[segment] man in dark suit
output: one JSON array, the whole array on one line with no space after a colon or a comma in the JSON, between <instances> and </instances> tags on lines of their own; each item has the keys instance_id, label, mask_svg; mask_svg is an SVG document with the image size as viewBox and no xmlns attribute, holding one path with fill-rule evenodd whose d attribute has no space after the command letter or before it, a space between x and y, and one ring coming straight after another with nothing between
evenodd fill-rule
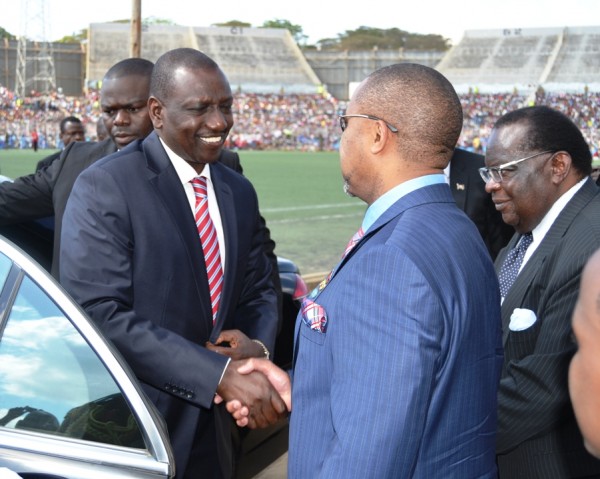
<instances>
[{"instance_id":1,"label":"man in dark suit","mask_svg":"<svg viewBox=\"0 0 600 479\"><path fill-rule=\"evenodd\" d=\"M535 479L600 477L600 462L585 450L569 397L567 378L568 367L576 347L572 339L571 318L576 301L583 266L600 244L600 191L591 178L591 153L579 129L562 113L544 106L515 110L499 119L491 133L486 154L486 169L482 171L486 187L506 223L514 227L517 232L495 261L503 297L502 314L505 360L499 392L499 425L497 451L500 478L520 478Z\"/></svg>"},{"instance_id":2,"label":"man in dark suit","mask_svg":"<svg viewBox=\"0 0 600 479\"><path fill-rule=\"evenodd\" d=\"M479 168L484 166L484 156L460 148L456 148L447 169L445 170L453 196L457 204L476 225L493 260L514 234L514 229L509 225L503 222L501 214L497 211L489 193L485 192L485 185L479 174Z\"/></svg>"},{"instance_id":3,"label":"man in dark suit","mask_svg":"<svg viewBox=\"0 0 600 479\"><path fill-rule=\"evenodd\" d=\"M149 95L149 84L153 63L138 58L124 60L111 67L104 78L101 93L101 104L103 111L103 117L111 137L101 142L72 142L51 165L33 174L18 178L13 182L0 183L0 225L7 225L46 217L54 215L55 219L52 271L53 276L58 277L60 240L64 210L73 185L79 174L91 164L125 146L133 140L146 137L152 130L152 125L148 115L146 103Z\"/></svg>"},{"instance_id":4,"label":"man in dark suit","mask_svg":"<svg viewBox=\"0 0 600 479\"><path fill-rule=\"evenodd\" d=\"M71 142L80 141L85 141L85 134L83 125L80 119L74 116L69 116L60 121L59 128L60 132L59 136L63 145L63 149L67 147ZM39 161L36 167L36 171L49 166L51 163L59 158L62 150L60 150Z\"/></svg>"},{"instance_id":5,"label":"man in dark suit","mask_svg":"<svg viewBox=\"0 0 600 479\"><path fill-rule=\"evenodd\" d=\"M20 243L33 235L37 237L53 236L53 241L42 249L38 240L31 245L35 258L47 268L47 249L52 251L51 273L58 279L60 242L63 215L67 200L76 179L83 170L100 159L123 148L136 139L143 139L153 130L147 107L153 63L142 58L131 58L119 62L110 68L104 76L100 93L102 116L99 120L108 132L109 137L99 142L70 142L60 155L58 159L36 173L18 178L13 182L0 183L0 232ZM261 227L264 238L264 248L272 267L272 278L278 297L278 306L281 311L281 288L274 242L262 216ZM223 149L220 158L220 162L242 174L242 167L237 153ZM43 224L22 222L44 218L54 215L54 231L47 231Z\"/></svg>"},{"instance_id":6,"label":"man in dark suit","mask_svg":"<svg viewBox=\"0 0 600 479\"><path fill-rule=\"evenodd\" d=\"M155 130L143 141L138 140L82 172L75 184L63 218L60 281L122 353L167 423L174 452L178 478L225 477L232 476L232 453L226 411L212 404L216 393L226 399L238 396L252 411L257 425L264 426L277 420L287 411L284 402L260 372L248 377L237 373L238 357L262 356L273 348L277 326L277 299L271 280L271 269L264 251L256 193L248 180L218 162L225 140L233 124L232 95L228 80L215 62L197 50L184 48L167 52L157 60L152 75L148 110ZM215 249L221 256L214 262L204 261L213 254L204 252L196 225L209 215L219 242ZM193 183L206 182L209 213L198 214ZM223 330L238 331L231 348L205 345L216 342ZM222 273L222 290L209 290L213 276L206 271L215 264Z\"/></svg>"}]
</instances>

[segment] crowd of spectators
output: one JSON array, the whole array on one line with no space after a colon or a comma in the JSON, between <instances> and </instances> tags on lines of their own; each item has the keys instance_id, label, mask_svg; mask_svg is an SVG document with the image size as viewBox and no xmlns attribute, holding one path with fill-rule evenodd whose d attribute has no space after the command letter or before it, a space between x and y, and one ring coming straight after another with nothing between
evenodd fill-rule
<instances>
[{"instance_id":1,"label":"crowd of spectators","mask_svg":"<svg viewBox=\"0 0 600 479\"><path fill-rule=\"evenodd\" d=\"M263 94L236 92L234 104L235 124L228 137L228 147L235 149L267 149L313 151L331 151L338 149L340 134L337 115L345 111L345 102L338 100L326 92L315 94ZM80 118L84 125L87 139L96 140L96 124L101 114L97 90L90 90L84 97L66 97L59 91L47 96L36 94L20 99L10 90L0 85L0 148L29 148L31 144L31 133L37 129L40 148L61 148L59 137L59 123L62 118L72 115ZM600 132L600 93L594 92L570 93L551 93L540 90L536 95L524 95L516 92L510 93L483 94L476 92L461 95L464 114L464 127L458 145L473 151L485 152L486 142L495 121L509 111L534 104L547 105L569 115L583 132L595 158L599 158Z\"/></svg>"},{"instance_id":2,"label":"crowd of spectators","mask_svg":"<svg viewBox=\"0 0 600 479\"><path fill-rule=\"evenodd\" d=\"M558 110L570 117L581 130L592 151L594 159L600 159L600 92L564 93L545 92L541 89L534 96L515 93L508 93L488 94L472 93L460 95L464 116L463 129L459 142L460 146L476 152L485 152L487 139L495 122L503 115L508 112L523 107L537 105L545 105Z\"/></svg>"},{"instance_id":3,"label":"crowd of spectators","mask_svg":"<svg viewBox=\"0 0 600 479\"><path fill-rule=\"evenodd\" d=\"M92 90L82 97L69 97L64 95L60 89L44 96L36 91L27 96L20 97L14 92L0 84L0 148L31 148L31 135L35 130L39 136L39 149L47 148L58 149L62 148L59 138L60 129L59 125L61 120L68 116L76 116L83 122L86 133L86 139L95 139L96 122L100 114L99 98L98 91Z\"/></svg>"}]
</instances>

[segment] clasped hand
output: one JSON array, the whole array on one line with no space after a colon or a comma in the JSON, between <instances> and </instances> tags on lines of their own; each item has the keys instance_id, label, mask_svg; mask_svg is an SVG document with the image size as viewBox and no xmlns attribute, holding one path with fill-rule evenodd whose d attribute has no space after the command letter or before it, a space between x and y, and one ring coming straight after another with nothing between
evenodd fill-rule
<instances>
[{"instance_id":1,"label":"clasped hand","mask_svg":"<svg viewBox=\"0 0 600 479\"><path fill-rule=\"evenodd\" d=\"M264 355L262 347L250 340L245 334L238 330L228 330L222 332L213 345L207 342L206 347L211 350L228 356L232 358L217 389L215 400L216 405L225 401L227 410L232 414L239 427L263 428L273 424L286 415L291 409L291 383L288 375L269 360L259 358ZM224 342L229 345L223 347Z\"/></svg>"}]
</instances>

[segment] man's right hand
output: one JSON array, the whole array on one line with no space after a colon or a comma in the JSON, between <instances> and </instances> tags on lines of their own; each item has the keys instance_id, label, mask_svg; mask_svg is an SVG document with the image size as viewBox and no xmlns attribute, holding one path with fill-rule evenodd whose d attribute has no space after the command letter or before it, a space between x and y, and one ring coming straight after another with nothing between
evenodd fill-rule
<instances>
[{"instance_id":1,"label":"man's right hand","mask_svg":"<svg viewBox=\"0 0 600 479\"><path fill-rule=\"evenodd\" d=\"M246 362L242 361L231 361L227 367L221 382L217 388L217 393L225 402L236 401L246 407L248 412L247 421L247 426L252 429L257 428L263 428L273 424L286 415L288 410L285 402L263 373L255 371L246 374L242 374L237 370Z\"/></svg>"},{"instance_id":2,"label":"man's right hand","mask_svg":"<svg viewBox=\"0 0 600 479\"><path fill-rule=\"evenodd\" d=\"M265 375L271 384L279 394L285 403L288 411L291 411L291 383L289 375L270 361L266 359L252 358L246 361L243 361L241 366L236 370L240 373L246 375L251 373L257 371ZM226 408L232 415L236 421L237 425L241 427L249 426L249 409L238 400L227 401ZM223 398L219 398L216 402L221 402Z\"/></svg>"}]
</instances>

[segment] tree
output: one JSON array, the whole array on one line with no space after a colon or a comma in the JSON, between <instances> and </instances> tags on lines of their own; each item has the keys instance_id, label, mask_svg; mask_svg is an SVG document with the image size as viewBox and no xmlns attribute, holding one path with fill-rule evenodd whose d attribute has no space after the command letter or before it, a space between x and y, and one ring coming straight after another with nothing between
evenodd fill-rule
<instances>
[{"instance_id":1,"label":"tree","mask_svg":"<svg viewBox=\"0 0 600 479\"><path fill-rule=\"evenodd\" d=\"M233 20L223 23L216 23L211 26L222 27L232 27L245 28L249 28L253 26L249 23L237 20Z\"/></svg>"},{"instance_id":2,"label":"tree","mask_svg":"<svg viewBox=\"0 0 600 479\"><path fill-rule=\"evenodd\" d=\"M0 39L16 40L16 36L14 35L13 35L4 29L5 28L0 27Z\"/></svg>"},{"instance_id":3,"label":"tree","mask_svg":"<svg viewBox=\"0 0 600 479\"><path fill-rule=\"evenodd\" d=\"M260 28L275 28L286 29L290 32L296 43L300 44L305 42L308 37L303 33L303 29L300 25L292 24L290 21L281 19L275 19L273 20L269 20L264 22Z\"/></svg>"},{"instance_id":4,"label":"tree","mask_svg":"<svg viewBox=\"0 0 600 479\"><path fill-rule=\"evenodd\" d=\"M450 40L445 38L440 35L429 34L425 35L408 32L397 28L387 29L381 29L362 26L355 30L348 30L344 33L339 35L337 41L333 39L324 39L317 42L322 49L357 50L369 50L374 48L385 49L401 49L399 48L418 50L447 50L450 46Z\"/></svg>"},{"instance_id":5,"label":"tree","mask_svg":"<svg viewBox=\"0 0 600 479\"><path fill-rule=\"evenodd\" d=\"M88 39L88 29L83 29L78 32L79 33L74 33L70 35L65 36L55 42L59 43L80 43Z\"/></svg>"}]
</instances>

